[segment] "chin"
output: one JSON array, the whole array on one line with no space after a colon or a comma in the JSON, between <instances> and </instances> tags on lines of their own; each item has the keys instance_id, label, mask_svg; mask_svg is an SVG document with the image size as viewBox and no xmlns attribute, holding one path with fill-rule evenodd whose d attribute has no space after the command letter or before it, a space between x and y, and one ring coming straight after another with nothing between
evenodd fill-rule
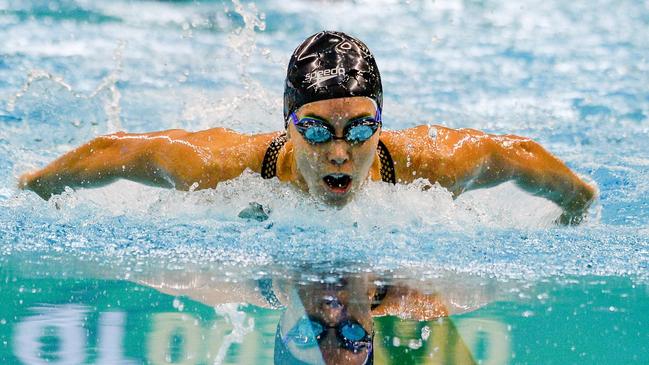
<instances>
[{"instance_id":1,"label":"chin","mask_svg":"<svg viewBox=\"0 0 649 365\"><path fill-rule=\"evenodd\" d=\"M353 198L355 194L356 190L352 188L347 191L343 193L333 191L325 185L325 186L319 184L316 188L310 189L311 195L320 201L326 204L333 207L341 208L350 202Z\"/></svg>"},{"instance_id":2,"label":"chin","mask_svg":"<svg viewBox=\"0 0 649 365\"><path fill-rule=\"evenodd\" d=\"M339 208L341 208L347 204L351 201L353 197L353 193L349 192L343 196L330 194L325 192L321 197L321 200L328 205Z\"/></svg>"}]
</instances>

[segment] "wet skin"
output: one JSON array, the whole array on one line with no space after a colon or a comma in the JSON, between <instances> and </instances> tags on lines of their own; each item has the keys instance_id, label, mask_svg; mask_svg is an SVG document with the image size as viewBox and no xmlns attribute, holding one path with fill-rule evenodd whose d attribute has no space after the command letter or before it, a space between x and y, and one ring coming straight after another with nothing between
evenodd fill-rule
<instances>
[{"instance_id":1,"label":"wet skin","mask_svg":"<svg viewBox=\"0 0 649 365\"><path fill-rule=\"evenodd\" d=\"M277 176L280 181L288 182L334 206L341 206L348 202L367 179L380 180L380 164L376 150L379 139L386 145L394 160L397 183L409 183L420 177L438 183L456 196L468 190L493 186L511 180L529 193L552 200L564 210L558 222L564 224L578 224L596 195L596 190L577 176L562 162L531 139L510 135L494 135L471 129L452 129L440 126L420 126L398 131L377 131L369 141L354 145L340 139L320 145L309 144L289 122L288 141L279 154L277 162ZM247 169L259 173L267 146L282 132L248 135L222 128L195 132L172 130L139 134L117 133L97 138L64 155L44 168L21 176L19 186L33 191L45 199L62 192L67 185L72 188L101 186L121 178L156 186L187 190L193 186L199 189L212 188L222 181L235 178ZM326 120L340 137L347 122L357 116L374 115L375 109L371 98L351 97L312 102L303 106L296 112L299 118L313 113ZM332 173L343 173L351 175L351 185L347 191L335 191L322 180L324 176Z\"/></svg>"}]
</instances>

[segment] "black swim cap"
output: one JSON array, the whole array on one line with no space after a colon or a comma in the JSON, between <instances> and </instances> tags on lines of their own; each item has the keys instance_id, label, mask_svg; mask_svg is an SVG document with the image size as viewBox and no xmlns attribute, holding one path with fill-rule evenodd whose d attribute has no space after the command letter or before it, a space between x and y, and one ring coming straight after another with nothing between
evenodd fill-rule
<instances>
[{"instance_id":1,"label":"black swim cap","mask_svg":"<svg viewBox=\"0 0 649 365\"><path fill-rule=\"evenodd\" d=\"M322 31L307 38L293 53L289 62L285 86L284 99L284 116L286 124L290 114L305 104L315 101L354 96L365 96L374 100L379 108L382 109L382 88L380 75L374 57L365 44L359 40L341 32Z\"/></svg>"}]
</instances>

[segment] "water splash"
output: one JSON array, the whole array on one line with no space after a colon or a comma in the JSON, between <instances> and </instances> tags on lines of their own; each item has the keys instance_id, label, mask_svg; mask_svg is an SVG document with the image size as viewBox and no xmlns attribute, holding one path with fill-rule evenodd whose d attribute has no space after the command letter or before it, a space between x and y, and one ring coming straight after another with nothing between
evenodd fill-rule
<instances>
[{"instance_id":1,"label":"water splash","mask_svg":"<svg viewBox=\"0 0 649 365\"><path fill-rule=\"evenodd\" d=\"M42 70L32 70L28 75L27 80L20 90L12 97L8 100L6 108L8 112L15 112L17 102L23 98L30 90L33 84L41 80L50 80L56 85L61 88L70 92L72 91L72 87L67 84L62 78L52 75L46 71Z\"/></svg>"},{"instance_id":2,"label":"water splash","mask_svg":"<svg viewBox=\"0 0 649 365\"><path fill-rule=\"evenodd\" d=\"M120 43L114 54L114 58L116 65L115 69L104 78L94 91L87 95L77 92L61 77L44 70L34 70L30 71L24 84L7 102L7 111L18 121L22 122L15 130L14 137L20 137L25 142L31 143L36 142L42 146L51 147L61 144L78 144L95 136L121 130L120 109L120 100L121 96L117 84L121 70L122 53L125 43Z\"/></svg>"},{"instance_id":3,"label":"water splash","mask_svg":"<svg viewBox=\"0 0 649 365\"><path fill-rule=\"evenodd\" d=\"M189 122L190 127L197 129L224 126L242 131L257 132L275 130L282 125L281 106L281 99L278 95L270 91L258 80L251 75L252 62L258 61L252 57L259 54L270 60L270 52L267 48L260 50L257 46L258 33L266 30L265 14L259 11L254 3L243 4L238 0L233 0L234 12L243 19L243 25L229 34L227 38L227 44L232 54L237 56L234 61L239 79L244 91L233 91L223 98L222 94L215 103L214 96L206 92L199 92L187 103L182 114L182 119Z\"/></svg>"},{"instance_id":4,"label":"water splash","mask_svg":"<svg viewBox=\"0 0 649 365\"><path fill-rule=\"evenodd\" d=\"M120 117L121 108L120 107L121 93L117 87L117 83L123 68L123 52L126 45L126 41L119 41L113 55L113 60L115 63L115 68L102 81L93 93L90 94L89 98L96 98L101 93L106 91L109 93L108 102L104 102L104 110L107 120L107 130L109 133L118 131L122 129Z\"/></svg>"},{"instance_id":5,"label":"water splash","mask_svg":"<svg viewBox=\"0 0 649 365\"><path fill-rule=\"evenodd\" d=\"M256 50L256 30L264 31L266 27L264 14L259 12L254 3L248 3L247 7L242 5L239 0L232 0L236 13L240 15L245 22L243 27L234 31L228 38L228 46L241 57L241 62L237 65L241 77L245 80L249 80L248 71L248 66L252 55Z\"/></svg>"}]
</instances>

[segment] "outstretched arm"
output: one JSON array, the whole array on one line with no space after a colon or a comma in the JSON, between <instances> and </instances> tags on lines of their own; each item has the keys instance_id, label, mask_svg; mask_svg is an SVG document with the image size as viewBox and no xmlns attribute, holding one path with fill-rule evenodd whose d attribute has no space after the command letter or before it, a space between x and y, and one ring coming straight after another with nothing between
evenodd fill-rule
<instances>
[{"instance_id":1,"label":"outstretched arm","mask_svg":"<svg viewBox=\"0 0 649 365\"><path fill-rule=\"evenodd\" d=\"M402 162L395 158L397 177L407 181L419 177L424 177L449 189L456 196L467 190L490 187L512 180L520 187L530 193L551 200L564 210L559 222L563 224L579 224L595 196L595 189L583 181L562 162L537 143L530 139L511 135L498 136L470 129L452 129L436 126L421 126L386 136L385 142L392 144L398 151L398 145L404 145L409 139L408 148L400 155Z\"/></svg>"},{"instance_id":2,"label":"outstretched arm","mask_svg":"<svg viewBox=\"0 0 649 365\"><path fill-rule=\"evenodd\" d=\"M20 179L20 187L34 191L44 199L49 199L51 195L61 193L66 187L99 187L121 178L154 186L187 190L196 183L198 189L213 187L219 182L237 177L247 168L260 172L264 151L274 134L250 135L243 135L227 129L218 128L195 133L179 130L171 130L153 133L135 134L120 133L99 137L64 155L41 170L25 174Z\"/></svg>"},{"instance_id":3,"label":"outstretched arm","mask_svg":"<svg viewBox=\"0 0 649 365\"><path fill-rule=\"evenodd\" d=\"M480 179L475 183L477 188L481 187L480 184L489 185L504 180L513 179L519 187L535 195L547 198L562 207L563 213L557 222L567 225L579 224L584 217L596 194L596 189L583 181L561 161L546 150L540 145L530 139L514 136L494 136L489 143L491 146L487 148L489 169L480 166Z\"/></svg>"}]
</instances>

